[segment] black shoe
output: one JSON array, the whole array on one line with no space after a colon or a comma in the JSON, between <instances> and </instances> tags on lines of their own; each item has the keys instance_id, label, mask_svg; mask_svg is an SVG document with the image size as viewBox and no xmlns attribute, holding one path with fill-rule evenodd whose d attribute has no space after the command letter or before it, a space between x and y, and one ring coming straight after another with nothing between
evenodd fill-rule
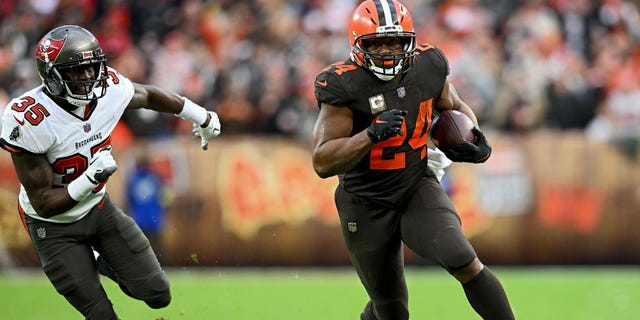
<instances>
[{"instance_id":1,"label":"black shoe","mask_svg":"<svg viewBox=\"0 0 640 320\"><path fill-rule=\"evenodd\" d=\"M99 274L103 275L109 278L118 284L122 292L131 297L135 299L139 299L125 286L121 283L110 266L102 256L98 256L96 259L97 267Z\"/></svg>"}]
</instances>

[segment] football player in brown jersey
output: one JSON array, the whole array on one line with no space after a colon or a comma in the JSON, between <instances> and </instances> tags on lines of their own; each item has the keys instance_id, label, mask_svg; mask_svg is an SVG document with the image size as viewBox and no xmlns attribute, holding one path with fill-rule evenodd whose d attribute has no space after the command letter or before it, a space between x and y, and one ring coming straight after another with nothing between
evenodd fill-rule
<instances>
[{"instance_id":1,"label":"football player in brown jersey","mask_svg":"<svg viewBox=\"0 0 640 320\"><path fill-rule=\"evenodd\" d=\"M405 280L402 243L423 258L439 264L460 282L471 306L484 319L505 320L514 318L507 296L500 282L478 258L474 249L462 232L460 219L453 204L443 190L432 169L428 167L427 138L433 110L457 109L469 116L475 124L476 141L455 152L446 154L452 161L482 163L491 155L491 148L478 126L478 122L472 110L459 96L447 78L449 71L448 62L443 52L432 45L416 43L412 18L407 8L396 0L366 0L357 7L353 14L349 29L351 49L350 59L327 66L315 79L315 93L320 109L313 136L313 167L322 179L338 174L340 180L334 195L344 240L354 267L370 298L361 315L364 320L409 319L407 284Z\"/></svg>"}]
</instances>

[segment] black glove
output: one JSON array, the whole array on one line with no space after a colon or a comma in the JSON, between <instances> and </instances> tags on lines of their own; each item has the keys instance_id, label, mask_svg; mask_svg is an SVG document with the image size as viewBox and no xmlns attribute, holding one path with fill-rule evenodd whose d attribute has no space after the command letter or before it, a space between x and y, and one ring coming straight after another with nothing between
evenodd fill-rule
<instances>
[{"instance_id":1,"label":"black glove","mask_svg":"<svg viewBox=\"0 0 640 320\"><path fill-rule=\"evenodd\" d=\"M440 150L451 160L455 162L483 163L488 159L492 151L491 147L488 143L486 138L482 132L476 126L471 130L473 130L475 137L475 144L470 142L466 142L460 146L459 146L454 149Z\"/></svg>"},{"instance_id":2,"label":"black glove","mask_svg":"<svg viewBox=\"0 0 640 320\"><path fill-rule=\"evenodd\" d=\"M403 135L402 128L402 123L404 118L409 112L405 110L392 109L380 113L374 120L373 124L370 125L367 130L367 135L374 144L397 135Z\"/></svg>"}]
</instances>

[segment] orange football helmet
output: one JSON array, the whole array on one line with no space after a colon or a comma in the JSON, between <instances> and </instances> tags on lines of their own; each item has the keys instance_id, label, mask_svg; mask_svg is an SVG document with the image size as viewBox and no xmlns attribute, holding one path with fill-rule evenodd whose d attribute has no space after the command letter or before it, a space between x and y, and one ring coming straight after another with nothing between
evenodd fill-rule
<instances>
[{"instance_id":1,"label":"orange football helmet","mask_svg":"<svg viewBox=\"0 0 640 320\"><path fill-rule=\"evenodd\" d=\"M387 81L398 75L403 73L410 69L416 46L415 32L411 15L408 9L397 0L365 0L354 10L349 28L351 51L351 58L359 65L369 70L382 80ZM403 48L401 53L376 53L367 50L366 41L374 39L379 39L384 37L392 37L399 38ZM374 61L383 61L382 66L375 65Z\"/></svg>"}]
</instances>

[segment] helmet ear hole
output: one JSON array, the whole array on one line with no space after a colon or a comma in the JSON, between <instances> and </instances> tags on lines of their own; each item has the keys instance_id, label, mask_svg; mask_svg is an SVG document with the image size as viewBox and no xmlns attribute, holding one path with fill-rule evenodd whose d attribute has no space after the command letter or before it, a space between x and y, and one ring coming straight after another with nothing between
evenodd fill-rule
<instances>
[{"instance_id":1,"label":"helmet ear hole","mask_svg":"<svg viewBox=\"0 0 640 320\"><path fill-rule=\"evenodd\" d=\"M51 94L55 96L59 96L63 93L64 89L62 83L56 81L52 79L47 79L43 81L47 89Z\"/></svg>"}]
</instances>

